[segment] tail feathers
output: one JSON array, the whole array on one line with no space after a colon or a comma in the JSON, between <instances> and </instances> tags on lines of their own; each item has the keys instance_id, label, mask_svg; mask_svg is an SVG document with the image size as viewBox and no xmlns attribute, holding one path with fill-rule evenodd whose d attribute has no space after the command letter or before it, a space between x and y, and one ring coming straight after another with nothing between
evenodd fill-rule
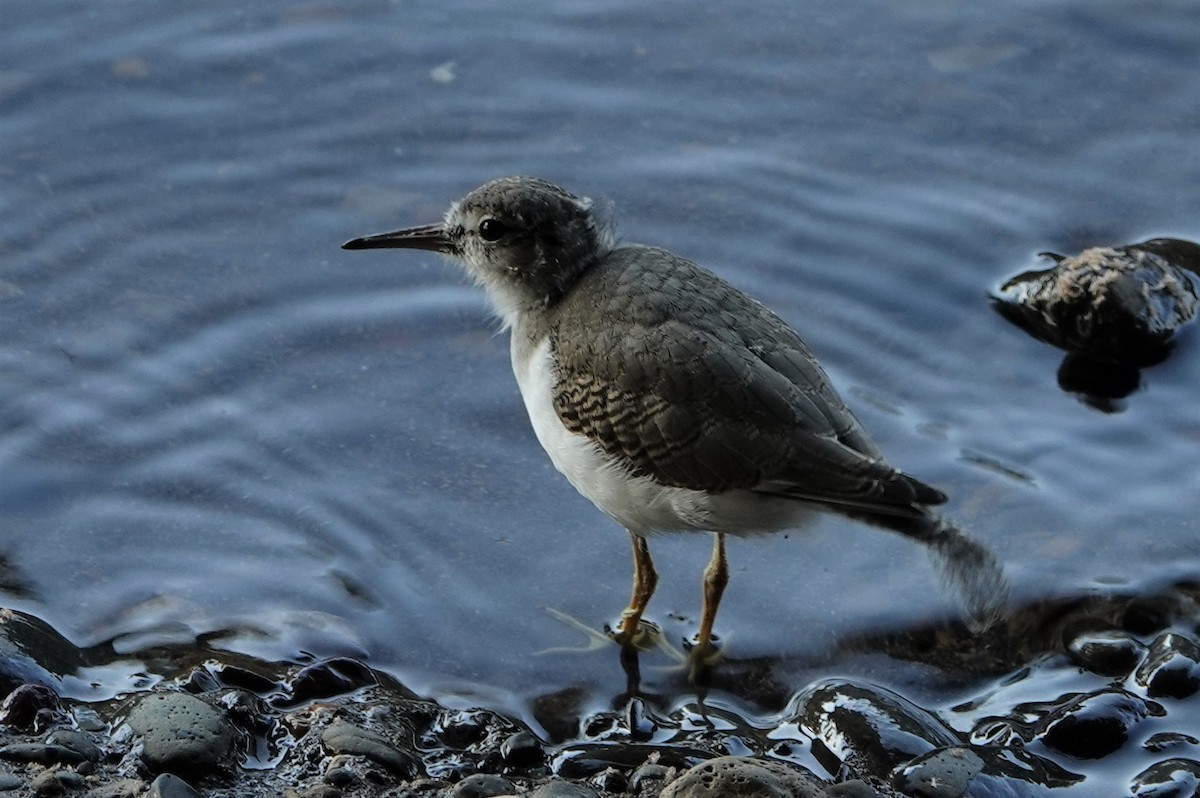
<instances>
[{"instance_id":1,"label":"tail feathers","mask_svg":"<svg viewBox=\"0 0 1200 798\"><path fill-rule=\"evenodd\" d=\"M924 510L919 515L907 516L872 514L854 515L860 520L916 540L926 545L928 553L944 587L959 600L968 628L977 633L988 630L1003 618L1010 599L1009 585L999 561L989 549L931 510Z\"/></svg>"}]
</instances>

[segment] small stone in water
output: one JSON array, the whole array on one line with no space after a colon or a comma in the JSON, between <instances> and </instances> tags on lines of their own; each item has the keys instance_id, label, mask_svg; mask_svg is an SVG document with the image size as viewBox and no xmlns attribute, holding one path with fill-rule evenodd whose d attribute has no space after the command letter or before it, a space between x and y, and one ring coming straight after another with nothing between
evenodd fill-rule
<instances>
[{"instance_id":1,"label":"small stone in water","mask_svg":"<svg viewBox=\"0 0 1200 798\"><path fill-rule=\"evenodd\" d=\"M1200 762L1188 759L1169 759L1150 766L1135 777L1132 784L1132 795L1136 798L1194 798L1200 789Z\"/></svg>"},{"instance_id":2,"label":"small stone in water","mask_svg":"<svg viewBox=\"0 0 1200 798\"><path fill-rule=\"evenodd\" d=\"M1079 634L1066 645L1068 656L1079 666L1093 673L1104 676L1128 676L1137 665L1145 649L1144 645L1127 634L1116 631L1105 631Z\"/></svg>"},{"instance_id":3,"label":"small stone in water","mask_svg":"<svg viewBox=\"0 0 1200 798\"><path fill-rule=\"evenodd\" d=\"M1136 681L1145 688L1149 696L1156 697L1186 698L1200 691L1200 649L1195 642L1177 633L1163 633L1152 642L1147 660L1137 669Z\"/></svg>"},{"instance_id":4,"label":"small stone in water","mask_svg":"<svg viewBox=\"0 0 1200 798\"><path fill-rule=\"evenodd\" d=\"M1032 334L1058 347L1102 361L1146 366L1159 361L1166 354L1168 342L1179 327L1195 318L1199 305L1200 245L1176 239L1154 239L1138 244L1114 247L1094 247L1071 257L1042 252L1056 264L1050 269L1024 272L1003 284L995 298L997 311Z\"/></svg>"}]
</instances>

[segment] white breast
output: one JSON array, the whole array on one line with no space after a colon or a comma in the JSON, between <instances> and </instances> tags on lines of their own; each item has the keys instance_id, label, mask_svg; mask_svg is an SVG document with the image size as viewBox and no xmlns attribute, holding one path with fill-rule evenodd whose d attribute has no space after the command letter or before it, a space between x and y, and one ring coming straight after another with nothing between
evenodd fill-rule
<instances>
[{"instance_id":1,"label":"white breast","mask_svg":"<svg viewBox=\"0 0 1200 798\"><path fill-rule=\"evenodd\" d=\"M581 494L631 532L642 535L658 531L709 530L736 533L766 532L798 526L809 514L797 502L769 499L746 492L725 493L715 496L699 491L661 485L648 477L635 475L584 435L572 432L564 426L553 406L554 366L550 340L546 338L532 346L523 346L520 330L513 330L511 350L513 369L535 434L555 466Z\"/></svg>"}]
</instances>

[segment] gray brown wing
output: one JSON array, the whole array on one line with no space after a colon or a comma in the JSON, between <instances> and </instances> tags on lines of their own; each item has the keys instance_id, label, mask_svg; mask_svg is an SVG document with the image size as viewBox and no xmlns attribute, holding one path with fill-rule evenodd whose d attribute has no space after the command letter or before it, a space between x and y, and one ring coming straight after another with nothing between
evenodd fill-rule
<instances>
[{"instance_id":1,"label":"gray brown wing","mask_svg":"<svg viewBox=\"0 0 1200 798\"><path fill-rule=\"evenodd\" d=\"M821 368L794 332L760 304L691 263L659 250L632 247L619 250L584 278L589 289L574 292L554 311L551 332L557 369L554 404L565 426L596 441L606 452L626 458L635 471L673 486L716 491L746 489L871 510L935 501L941 495L887 466L832 388Z\"/></svg>"}]
</instances>

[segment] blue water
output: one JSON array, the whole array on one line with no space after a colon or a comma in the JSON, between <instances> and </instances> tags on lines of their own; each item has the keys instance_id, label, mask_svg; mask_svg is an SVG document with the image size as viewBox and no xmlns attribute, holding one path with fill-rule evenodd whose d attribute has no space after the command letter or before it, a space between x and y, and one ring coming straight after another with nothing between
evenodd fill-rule
<instances>
[{"instance_id":1,"label":"blue water","mask_svg":"<svg viewBox=\"0 0 1200 798\"><path fill-rule=\"evenodd\" d=\"M316 2L83 3L7 0L0 33L0 551L7 563L5 604L39 615L80 645L110 643L121 654L192 640L277 660L348 653L446 700L519 708L527 698L578 686L605 697L624 689L615 651L539 653L587 642L546 607L597 627L614 618L627 599L630 565L625 533L576 494L539 451L482 296L449 264L422 253L346 253L337 247L350 237L438 219L449 201L496 175L529 172L614 203L625 238L674 248L763 299L802 332L891 461L952 494L949 512L1005 561L1018 600L1110 589L1139 590L1200 573L1200 419L1194 410L1200 355L1187 337L1169 362L1143 372L1141 389L1104 414L1056 386L1060 353L1022 333L989 310L987 292L1045 251L1162 237L1200 238L1199 18L1190 2L875 3L692 4ZM822 657L846 636L955 614L919 547L834 518L809 535L731 543L732 581L717 627L732 655L798 663ZM694 632L708 540L693 536L653 541L663 580L650 612L674 640ZM680 682L647 666L650 687Z\"/></svg>"}]
</instances>

